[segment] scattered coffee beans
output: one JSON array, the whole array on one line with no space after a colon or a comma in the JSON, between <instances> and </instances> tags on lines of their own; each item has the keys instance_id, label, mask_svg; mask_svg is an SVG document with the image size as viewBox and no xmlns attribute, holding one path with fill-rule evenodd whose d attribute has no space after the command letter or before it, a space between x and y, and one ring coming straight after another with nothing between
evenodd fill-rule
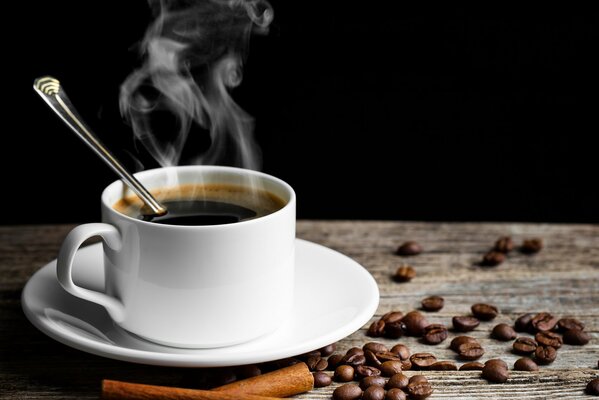
<instances>
[{"instance_id":1,"label":"scattered coffee beans","mask_svg":"<svg viewBox=\"0 0 599 400\"><path fill-rule=\"evenodd\" d=\"M494 327L491 333L491 336L496 339L502 341L507 341L515 339L517 335L514 329L509 325L504 323L500 323Z\"/></svg>"},{"instance_id":2,"label":"scattered coffee beans","mask_svg":"<svg viewBox=\"0 0 599 400\"><path fill-rule=\"evenodd\" d=\"M379 386L383 387L386 385L386 381L383 377L379 376L368 376L370 377L366 377L361 380L360 385L361 389L366 390L368 387L373 386Z\"/></svg>"},{"instance_id":3,"label":"scattered coffee beans","mask_svg":"<svg viewBox=\"0 0 599 400\"><path fill-rule=\"evenodd\" d=\"M457 349L457 352L460 359L466 360L470 361L478 359L484 355L484 350L480 344L476 342L466 342L459 345Z\"/></svg>"},{"instance_id":4,"label":"scattered coffee beans","mask_svg":"<svg viewBox=\"0 0 599 400\"><path fill-rule=\"evenodd\" d=\"M363 393L359 386L355 384L345 384L338 387L334 390L333 395L333 400L356 400L360 399Z\"/></svg>"},{"instance_id":5,"label":"scattered coffee beans","mask_svg":"<svg viewBox=\"0 0 599 400\"><path fill-rule=\"evenodd\" d=\"M458 368L457 368L456 364L450 361L439 361L430 365L429 369L431 370L446 371L457 371Z\"/></svg>"},{"instance_id":6,"label":"scattered coffee beans","mask_svg":"<svg viewBox=\"0 0 599 400\"><path fill-rule=\"evenodd\" d=\"M556 349L558 349L562 346L563 342L562 337L559 335L550 331L539 331L535 336L536 342L540 345L546 346L550 346Z\"/></svg>"},{"instance_id":7,"label":"scattered coffee beans","mask_svg":"<svg viewBox=\"0 0 599 400\"><path fill-rule=\"evenodd\" d=\"M564 332L568 330L580 330L580 331L584 330L585 325L580 321L574 318L563 318L559 320L558 319L557 325L558 329L562 332Z\"/></svg>"},{"instance_id":8,"label":"scattered coffee beans","mask_svg":"<svg viewBox=\"0 0 599 400\"><path fill-rule=\"evenodd\" d=\"M407 329L405 323L401 320L385 324L384 332L384 336L388 338L395 339L399 338L406 334Z\"/></svg>"},{"instance_id":9,"label":"scattered coffee beans","mask_svg":"<svg viewBox=\"0 0 599 400\"><path fill-rule=\"evenodd\" d=\"M393 279L397 282L407 282L411 280L416 276L416 272L414 268L412 266L406 265L401 265L396 271L394 275L393 274Z\"/></svg>"},{"instance_id":10,"label":"scattered coffee beans","mask_svg":"<svg viewBox=\"0 0 599 400\"><path fill-rule=\"evenodd\" d=\"M407 389L410 399L419 400L425 399L431 395L433 391L431 386L427 379L423 376L416 375L411 377L408 384Z\"/></svg>"},{"instance_id":11,"label":"scattered coffee beans","mask_svg":"<svg viewBox=\"0 0 599 400\"><path fill-rule=\"evenodd\" d=\"M557 351L554 347L548 346L538 346L535 351L535 358L538 364L547 364L552 363L556 359L557 355Z\"/></svg>"},{"instance_id":12,"label":"scattered coffee beans","mask_svg":"<svg viewBox=\"0 0 599 400\"><path fill-rule=\"evenodd\" d=\"M444 300L442 297L438 296L432 296L426 298L422 300L421 304L423 310L432 312L441 310L443 308L444 304Z\"/></svg>"},{"instance_id":13,"label":"scattered coffee beans","mask_svg":"<svg viewBox=\"0 0 599 400\"><path fill-rule=\"evenodd\" d=\"M425 327L423 334L423 341L428 344L432 344L434 345L438 344L442 342L447 338L448 334L448 330L444 325L440 324L432 324Z\"/></svg>"},{"instance_id":14,"label":"scattered coffee beans","mask_svg":"<svg viewBox=\"0 0 599 400\"><path fill-rule=\"evenodd\" d=\"M369 350L366 350L364 355L366 360L366 364L374 367L379 368L382 363L381 362L378 358L377 358L375 353Z\"/></svg>"},{"instance_id":15,"label":"scattered coffee beans","mask_svg":"<svg viewBox=\"0 0 599 400\"><path fill-rule=\"evenodd\" d=\"M412 364L413 368L418 369L427 369L438 360L436 358L432 353L415 353L410 357L410 361Z\"/></svg>"},{"instance_id":16,"label":"scattered coffee beans","mask_svg":"<svg viewBox=\"0 0 599 400\"><path fill-rule=\"evenodd\" d=\"M384 321L386 324L389 323L393 323L399 321L403 318L403 313L398 311L392 311L383 315L380 319Z\"/></svg>"},{"instance_id":17,"label":"scattered coffee beans","mask_svg":"<svg viewBox=\"0 0 599 400\"><path fill-rule=\"evenodd\" d=\"M364 352L368 351L368 350L374 353L381 352L387 352L390 350L384 344L377 342L369 342L365 344L364 344L362 348Z\"/></svg>"},{"instance_id":18,"label":"scattered coffee beans","mask_svg":"<svg viewBox=\"0 0 599 400\"><path fill-rule=\"evenodd\" d=\"M328 368L326 368L330 370L334 370L338 367L341 362L344 356L338 353L335 353L328 357L327 361L328 363Z\"/></svg>"},{"instance_id":19,"label":"scattered coffee beans","mask_svg":"<svg viewBox=\"0 0 599 400\"><path fill-rule=\"evenodd\" d=\"M314 387L318 388L323 387L329 386L332 382L331 378L328 374L324 372L319 371L313 373L314 381Z\"/></svg>"},{"instance_id":20,"label":"scattered coffee beans","mask_svg":"<svg viewBox=\"0 0 599 400\"><path fill-rule=\"evenodd\" d=\"M533 339L526 337L518 337L513 344L513 349L516 353L523 354L529 354L535 351L537 347L537 343Z\"/></svg>"},{"instance_id":21,"label":"scattered coffee beans","mask_svg":"<svg viewBox=\"0 0 599 400\"><path fill-rule=\"evenodd\" d=\"M508 367L507 363L504 361L500 359L489 359L483 364L488 365L498 365L502 367L507 369Z\"/></svg>"},{"instance_id":22,"label":"scattered coffee beans","mask_svg":"<svg viewBox=\"0 0 599 400\"><path fill-rule=\"evenodd\" d=\"M401 361L399 357L395 353L388 351L390 352L379 352L375 353L376 357L382 362L389 361Z\"/></svg>"},{"instance_id":23,"label":"scattered coffee beans","mask_svg":"<svg viewBox=\"0 0 599 400\"><path fill-rule=\"evenodd\" d=\"M520 371L538 371L538 366L531 358L527 357L522 357L517 360L514 364L514 369Z\"/></svg>"},{"instance_id":24,"label":"scattered coffee beans","mask_svg":"<svg viewBox=\"0 0 599 400\"><path fill-rule=\"evenodd\" d=\"M464 364L458 369L461 371L480 370L482 370L484 366L485 365L479 362L468 362Z\"/></svg>"},{"instance_id":25,"label":"scattered coffee beans","mask_svg":"<svg viewBox=\"0 0 599 400\"><path fill-rule=\"evenodd\" d=\"M519 250L523 253L527 254L531 254L538 253L543 247L543 243L542 239L538 238L532 238L534 239L530 239L524 240L522 245Z\"/></svg>"},{"instance_id":26,"label":"scattered coffee beans","mask_svg":"<svg viewBox=\"0 0 599 400\"><path fill-rule=\"evenodd\" d=\"M389 379L385 386L386 389L398 388L399 389L406 389L409 382L409 378L405 375L401 373L398 373L389 378Z\"/></svg>"},{"instance_id":27,"label":"scattered coffee beans","mask_svg":"<svg viewBox=\"0 0 599 400\"><path fill-rule=\"evenodd\" d=\"M541 312L534 316L530 322L531 326L537 331L550 331L556 326L558 319L550 314L545 312Z\"/></svg>"},{"instance_id":28,"label":"scattered coffee beans","mask_svg":"<svg viewBox=\"0 0 599 400\"><path fill-rule=\"evenodd\" d=\"M495 244L494 249L495 251L508 254L514 247L513 241L512 241L511 237L507 236L498 239Z\"/></svg>"},{"instance_id":29,"label":"scattered coffee beans","mask_svg":"<svg viewBox=\"0 0 599 400\"><path fill-rule=\"evenodd\" d=\"M472 337L466 336L456 336L450 343L450 348L455 351L457 352L460 345L467 342L474 342L478 343L476 339Z\"/></svg>"},{"instance_id":30,"label":"scattered coffee beans","mask_svg":"<svg viewBox=\"0 0 599 400\"><path fill-rule=\"evenodd\" d=\"M491 382L498 383L503 383L507 381L509 374L507 367L499 363L490 363L486 362L482 370L482 377L487 380Z\"/></svg>"},{"instance_id":31,"label":"scattered coffee beans","mask_svg":"<svg viewBox=\"0 0 599 400\"><path fill-rule=\"evenodd\" d=\"M381 375L381 370L377 368L370 366L362 365L360 365L355 368L356 376L361 379L361 378L378 376Z\"/></svg>"},{"instance_id":32,"label":"scattered coffee beans","mask_svg":"<svg viewBox=\"0 0 599 400\"><path fill-rule=\"evenodd\" d=\"M398 344L396 345L395 345L391 348L390 352L396 354L402 361L405 360L409 359L410 355L410 351L409 351L408 347L402 344Z\"/></svg>"},{"instance_id":33,"label":"scattered coffee beans","mask_svg":"<svg viewBox=\"0 0 599 400\"><path fill-rule=\"evenodd\" d=\"M520 316L516 319L515 324L515 330L518 332L526 332L531 330L531 322L534 314L528 313Z\"/></svg>"},{"instance_id":34,"label":"scattered coffee beans","mask_svg":"<svg viewBox=\"0 0 599 400\"><path fill-rule=\"evenodd\" d=\"M364 352L361 348L357 347L352 347L346 351L346 356L354 355L358 354L363 355L364 353Z\"/></svg>"},{"instance_id":35,"label":"scattered coffee beans","mask_svg":"<svg viewBox=\"0 0 599 400\"><path fill-rule=\"evenodd\" d=\"M414 241L407 241L398 247L396 251L396 254L402 256L412 256L420 254L423 250L421 245L418 243Z\"/></svg>"},{"instance_id":36,"label":"scattered coffee beans","mask_svg":"<svg viewBox=\"0 0 599 400\"><path fill-rule=\"evenodd\" d=\"M385 331L385 323L383 320L379 319L379 320L374 321L370 326L367 332L367 336L374 337L382 337Z\"/></svg>"},{"instance_id":37,"label":"scattered coffee beans","mask_svg":"<svg viewBox=\"0 0 599 400\"><path fill-rule=\"evenodd\" d=\"M456 331L465 332L474 330L481 323L477 318L468 316L456 316L452 318L453 327Z\"/></svg>"},{"instance_id":38,"label":"scattered coffee beans","mask_svg":"<svg viewBox=\"0 0 599 400\"><path fill-rule=\"evenodd\" d=\"M333 343L333 344L328 345L323 347L319 350L321 354L322 357L326 357L330 356L334 352L336 348L336 344Z\"/></svg>"},{"instance_id":39,"label":"scattered coffee beans","mask_svg":"<svg viewBox=\"0 0 599 400\"><path fill-rule=\"evenodd\" d=\"M595 378L588 383L586 387L586 393L590 395L599 396L599 378Z\"/></svg>"},{"instance_id":40,"label":"scattered coffee beans","mask_svg":"<svg viewBox=\"0 0 599 400\"><path fill-rule=\"evenodd\" d=\"M589 334L583 331L574 329L566 330L563 335L563 339L564 343L572 345L585 345L589 342L591 338Z\"/></svg>"},{"instance_id":41,"label":"scattered coffee beans","mask_svg":"<svg viewBox=\"0 0 599 400\"><path fill-rule=\"evenodd\" d=\"M402 371L402 366L401 361L384 361L380 367L382 375L388 377L390 377Z\"/></svg>"},{"instance_id":42,"label":"scattered coffee beans","mask_svg":"<svg viewBox=\"0 0 599 400\"><path fill-rule=\"evenodd\" d=\"M406 333L411 336L420 336L423 334L425 327L429 325L429 323L422 313L415 311L411 311L405 315L402 321L405 325L407 331Z\"/></svg>"},{"instance_id":43,"label":"scattered coffee beans","mask_svg":"<svg viewBox=\"0 0 599 400\"><path fill-rule=\"evenodd\" d=\"M495 251L490 251L484 255L482 260L481 263L482 266L487 266L492 267L497 266L504 262L505 260L505 254L501 252Z\"/></svg>"},{"instance_id":44,"label":"scattered coffee beans","mask_svg":"<svg viewBox=\"0 0 599 400\"><path fill-rule=\"evenodd\" d=\"M407 398L407 394L406 396L405 392L398 388L393 388L388 390L386 395L385 400L406 400Z\"/></svg>"},{"instance_id":45,"label":"scattered coffee beans","mask_svg":"<svg viewBox=\"0 0 599 400\"><path fill-rule=\"evenodd\" d=\"M384 400L385 398L385 391L383 387L377 386L371 386L365 390L362 396L362 400Z\"/></svg>"},{"instance_id":46,"label":"scattered coffee beans","mask_svg":"<svg viewBox=\"0 0 599 400\"><path fill-rule=\"evenodd\" d=\"M481 303L479 303L471 306L472 313L477 319L486 321L494 319L499 313L498 309L495 306Z\"/></svg>"},{"instance_id":47,"label":"scattered coffee beans","mask_svg":"<svg viewBox=\"0 0 599 400\"><path fill-rule=\"evenodd\" d=\"M365 356L362 354L345 354L347 355L343 357L342 362L344 364L351 365L349 366L356 367L365 364L366 360Z\"/></svg>"},{"instance_id":48,"label":"scattered coffee beans","mask_svg":"<svg viewBox=\"0 0 599 400\"><path fill-rule=\"evenodd\" d=\"M336 382L349 382L353 380L354 379L355 371L353 367L349 365L341 365L336 368L334 373L333 378Z\"/></svg>"}]
</instances>

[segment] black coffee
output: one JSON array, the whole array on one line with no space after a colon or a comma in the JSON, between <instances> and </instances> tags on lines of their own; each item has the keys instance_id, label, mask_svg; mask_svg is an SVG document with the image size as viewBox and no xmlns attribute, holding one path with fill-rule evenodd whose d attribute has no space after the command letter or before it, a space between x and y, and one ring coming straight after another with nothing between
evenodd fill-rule
<instances>
[{"instance_id":1,"label":"black coffee","mask_svg":"<svg viewBox=\"0 0 599 400\"><path fill-rule=\"evenodd\" d=\"M285 202L277 196L264 190L254 190L241 186L225 184L208 184L204 185L182 185L175 187L152 190L153 194L168 210L167 214L159 217L149 218L144 215L141 201L135 196L126 197L114 204L113 208L122 213L132 217L160 224L195 226L228 224L247 220L267 215L278 210L284 206Z\"/></svg>"}]
</instances>

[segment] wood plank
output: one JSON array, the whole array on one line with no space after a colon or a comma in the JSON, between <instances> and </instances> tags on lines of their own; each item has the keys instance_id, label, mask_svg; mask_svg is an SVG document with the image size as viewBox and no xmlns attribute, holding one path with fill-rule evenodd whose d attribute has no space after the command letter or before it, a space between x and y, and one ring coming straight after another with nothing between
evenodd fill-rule
<instances>
[{"instance_id":1,"label":"wood plank","mask_svg":"<svg viewBox=\"0 0 599 400\"><path fill-rule=\"evenodd\" d=\"M558 316L574 316L584 321L592 337L591 343L584 347L565 346L559 351L557 360L537 373L512 372L506 384L490 384L479 378L478 372L424 372L434 387L433 399L588 398L583 391L587 381L599 375L597 364L599 360L599 226L585 225L472 223L412 223L361 221L298 221L298 237L317 242L347 254L368 268L378 282L381 292L381 301L376 317L390 310L408 311L418 307L422 297L435 294L443 296L447 303L439 313L426 313L430 322L450 324L451 316L468 313L473 302L488 302L499 307L502 313L495 321L483 323L471 334L479 339L486 351L484 359L500 357L511 364L518 358L509 351L511 345L489 339L490 328L500 322L512 322L520 314L527 311L549 311ZM39 332L25 319L20 307L20 292L28 277L40 267L55 257L61 241L72 226L68 225L0 227L0 397L9 399L60 398L98 398L100 379L107 378L155 384L199 387L206 376L206 370L146 366L106 359L81 352L58 343ZM543 237L546 249L534 257L513 252L504 264L495 268L482 268L475 265L499 236L508 234L518 243L525 237ZM412 337L395 341L381 339L385 344L404 343L414 351L431 351L440 359L455 360L455 355L447 347L449 340L438 346L427 346ZM422 255L404 259L393 254L396 246L406 240L418 240L426 250ZM417 269L417 277L409 283L399 284L389 279L395 268L406 261ZM364 335L366 326L338 344L338 350L343 351L371 340ZM336 384L297 397L303 399L329 399Z\"/></svg>"}]
</instances>

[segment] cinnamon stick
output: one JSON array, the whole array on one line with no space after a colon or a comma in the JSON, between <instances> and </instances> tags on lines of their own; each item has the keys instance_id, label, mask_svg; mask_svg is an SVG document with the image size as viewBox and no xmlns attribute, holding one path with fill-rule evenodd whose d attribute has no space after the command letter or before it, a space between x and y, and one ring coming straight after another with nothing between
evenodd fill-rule
<instances>
[{"instance_id":1,"label":"cinnamon stick","mask_svg":"<svg viewBox=\"0 0 599 400\"><path fill-rule=\"evenodd\" d=\"M311 390L313 386L313 376L305 363L299 363L294 365L216 388L210 391L138 384L108 380L102 380L102 398L107 400L118 399L145 400L171 399L180 400L265 400L291 396Z\"/></svg>"}]
</instances>

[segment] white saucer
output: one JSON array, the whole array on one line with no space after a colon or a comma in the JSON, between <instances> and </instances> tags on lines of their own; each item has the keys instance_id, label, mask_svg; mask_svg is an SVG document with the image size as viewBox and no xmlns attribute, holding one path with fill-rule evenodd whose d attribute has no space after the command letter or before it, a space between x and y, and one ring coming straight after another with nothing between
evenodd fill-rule
<instances>
[{"instance_id":1,"label":"white saucer","mask_svg":"<svg viewBox=\"0 0 599 400\"><path fill-rule=\"evenodd\" d=\"M105 357L138 363L169 366L198 367L231 366L269 361L301 354L335 342L358 330L372 317L378 306L379 292L375 280L363 267L348 257L318 244L298 239L296 243L296 263L295 308L288 321L275 332L247 343L228 347L209 349L181 349L155 344L128 333L114 324L103 307L72 296L64 291L56 279L56 260L43 267L30 278L22 293L22 307L28 319L40 330L54 339L74 348ZM101 291L104 287L102 244L95 244L79 250L74 261L74 280L78 285Z\"/></svg>"}]
</instances>

